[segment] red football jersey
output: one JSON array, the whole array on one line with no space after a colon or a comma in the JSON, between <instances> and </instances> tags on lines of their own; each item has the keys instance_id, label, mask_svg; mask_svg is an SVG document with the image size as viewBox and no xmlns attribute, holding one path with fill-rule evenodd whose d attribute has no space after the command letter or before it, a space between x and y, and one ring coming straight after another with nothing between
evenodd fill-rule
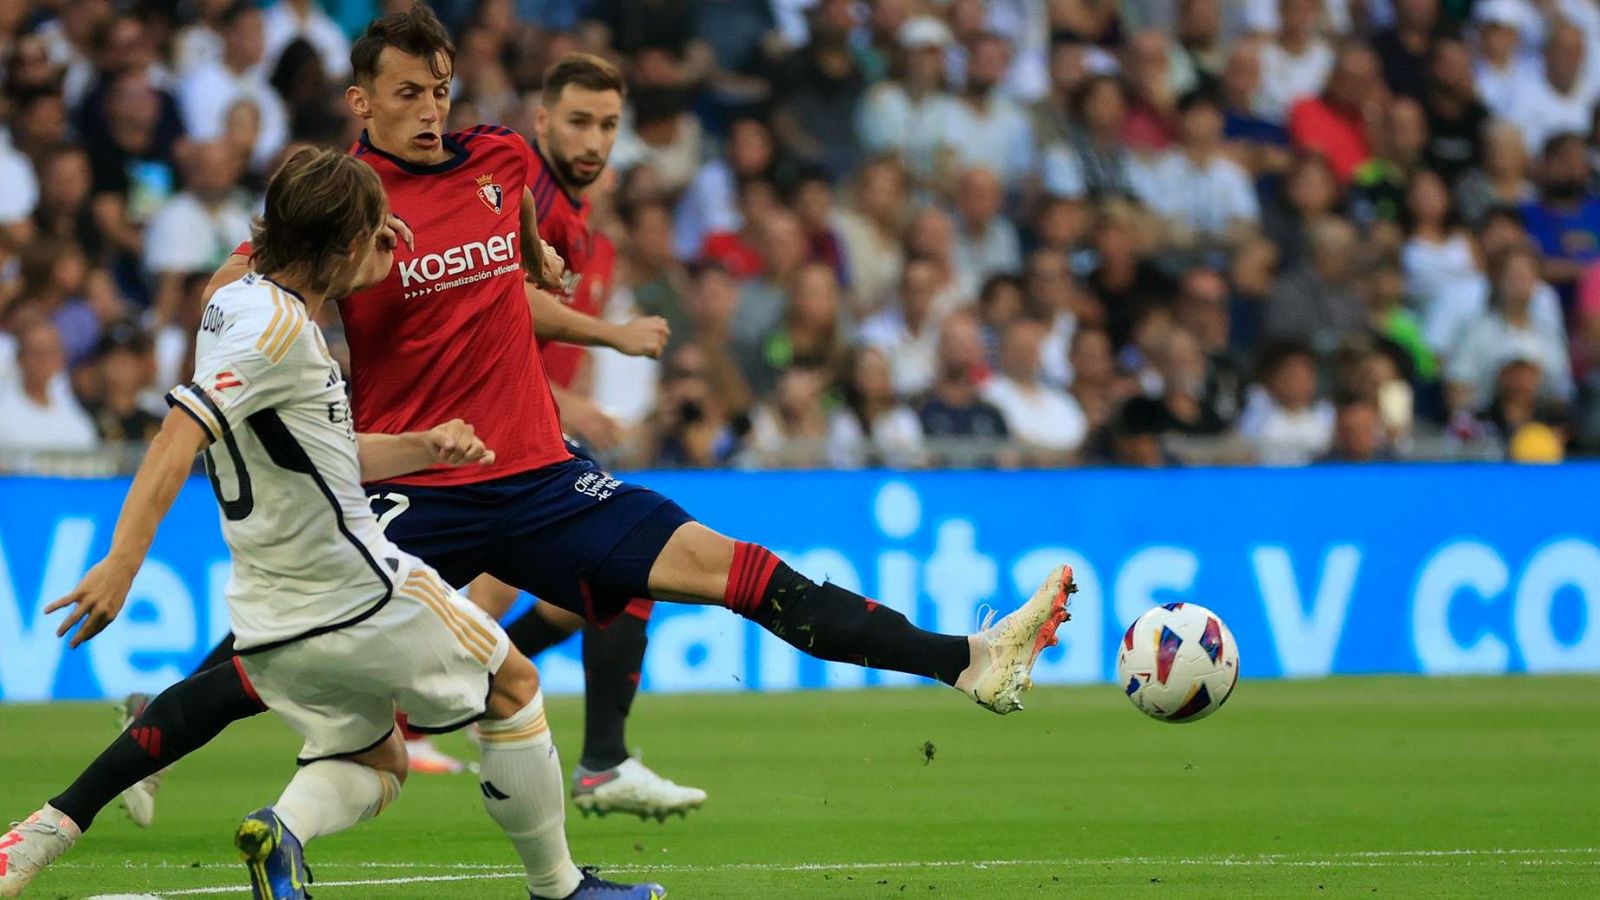
<instances>
[{"instance_id":1,"label":"red football jersey","mask_svg":"<svg viewBox=\"0 0 1600 900\"><path fill-rule=\"evenodd\" d=\"M574 197L561 187L548 160L535 148L535 162L528 184L535 203L540 237L563 257L568 271L578 275L577 284L567 301L576 310L592 316L599 316L615 261L615 248L603 236L592 233L588 225L589 204L586 198ZM548 376L553 383L566 387L571 385L587 352L586 348L558 342L542 341L541 348Z\"/></svg>"},{"instance_id":2,"label":"red football jersey","mask_svg":"<svg viewBox=\"0 0 1600 900\"><path fill-rule=\"evenodd\" d=\"M383 283L345 298L339 305L353 367L352 403L357 431L390 434L425 430L455 417L467 420L497 457L493 466L437 466L393 480L399 483L434 486L476 483L515 474L570 459L535 338L520 262L521 201L537 159L526 142L511 129L480 126L442 138L453 157L431 167L412 164L373 147L364 133L351 152L378 172L393 212L412 229L417 248L397 247L393 271Z\"/></svg>"}]
</instances>

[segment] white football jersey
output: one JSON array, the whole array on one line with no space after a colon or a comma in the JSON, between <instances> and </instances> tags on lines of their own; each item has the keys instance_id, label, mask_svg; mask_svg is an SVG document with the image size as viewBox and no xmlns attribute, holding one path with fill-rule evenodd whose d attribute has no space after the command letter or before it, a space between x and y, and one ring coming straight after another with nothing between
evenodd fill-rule
<instances>
[{"instance_id":1,"label":"white football jersey","mask_svg":"<svg viewBox=\"0 0 1600 900\"><path fill-rule=\"evenodd\" d=\"M237 646L242 653L263 650L364 619L383 605L417 562L387 541L362 489L354 428L344 381L320 331L296 294L255 272L217 291L204 312L197 340L194 380L169 392L167 401L190 415L212 438L203 462L220 507L222 531L232 555L232 573L226 592Z\"/></svg>"}]
</instances>

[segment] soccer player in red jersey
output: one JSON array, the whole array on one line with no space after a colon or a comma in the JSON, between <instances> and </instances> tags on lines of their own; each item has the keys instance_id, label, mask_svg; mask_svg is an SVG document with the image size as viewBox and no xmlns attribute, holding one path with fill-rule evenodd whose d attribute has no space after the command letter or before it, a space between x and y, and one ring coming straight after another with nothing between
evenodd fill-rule
<instances>
[{"instance_id":1,"label":"soccer player in red jersey","mask_svg":"<svg viewBox=\"0 0 1600 900\"><path fill-rule=\"evenodd\" d=\"M369 123L361 155L380 173L394 210L412 225L417 245L380 286L346 299L342 309L352 350L356 426L364 432L414 428L436 404L453 418L483 413L478 433L497 458L485 479L442 468L368 486L391 541L429 563L451 584L464 584L484 571L596 623L611 623L635 597L724 606L813 657L916 674L944 682L997 714L1018 711L1038 654L1054 643L1073 587L1070 568L1059 565L1023 606L972 635L943 635L916 628L904 615L836 585L813 583L759 545L732 540L705 527L660 493L613 477L566 448L542 371L521 273L502 269L515 262L539 269L518 184L527 181L531 153L522 139L483 126L450 136L440 132L448 110L453 49L433 13L423 5L376 20L351 51L357 83L348 94L352 109ZM132 725L50 806L82 828L120 791L204 744L231 722L261 711L239 666L222 664L179 682L148 703ZM62 632L81 619L74 646L104 628L121 609L92 597L79 604ZM138 742L130 732L158 729L162 740ZM0 849L28 837L14 831L0 838ZM611 896L579 886L569 898ZM362 411L376 397L395 406ZM507 381L526 374L535 390Z\"/></svg>"}]
</instances>

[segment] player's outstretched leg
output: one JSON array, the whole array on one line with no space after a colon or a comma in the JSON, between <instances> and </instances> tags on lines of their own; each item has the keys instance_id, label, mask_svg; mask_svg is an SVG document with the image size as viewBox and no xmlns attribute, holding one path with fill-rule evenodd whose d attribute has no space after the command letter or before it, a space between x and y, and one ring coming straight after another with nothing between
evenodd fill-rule
<instances>
[{"instance_id":1,"label":"player's outstretched leg","mask_svg":"<svg viewBox=\"0 0 1600 900\"><path fill-rule=\"evenodd\" d=\"M559 759L551 738L535 668L520 652L512 652L494 676L487 717L481 721L481 793L486 810L511 840L526 868L529 894L533 900L658 900L667 894L658 884L622 885L601 880L593 870L574 866L566 843L563 787Z\"/></svg>"},{"instance_id":2,"label":"player's outstretched leg","mask_svg":"<svg viewBox=\"0 0 1600 900\"><path fill-rule=\"evenodd\" d=\"M675 813L682 816L704 804L707 792L697 788L679 785L653 771L626 751L625 725L640 682L643 660L648 641L646 628L653 606L652 600L632 600L620 617L604 628L590 625L584 629L583 656L585 675L585 735L582 759L572 773L571 796L583 814L621 812L663 820Z\"/></svg>"},{"instance_id":3,"label":"player's outstretched leg","mask_svg":"<svg viewBox=\"0 0 1600 900\"><path fill-rule=\"evenodd\" d=\"M314 838L344 830L381 813L399 794L407 769L404 744L395 730L378 747L346 758L317 760L300 767L276 803L248 814L236 829L234 841L249 872L254 900L304 900L313 877L304 860L304 845Z\"/></svg>"},{"instance_id":4,"label":"player's outstretched leg","mask_svg":"<svg viewBox=\"0 0 1600 900\"><path fill-rule=\"evenodd\" d=\"M165 770L163 769L136 782L121 792L118 799L120 804L130 819L139 827L151 827L154 819L156 794L159 790ZM234 655L234 639L230 631L189 674L194 676L220 665L231 662ZM128 695L118 707L121 731L128 731L152 700L149 694L136 692Z\"/></svg>"},{"instance_id":5,"label":"player's outstretched leg","mask_svg":"<svg viewBox=\"0 0 1600 900\"><path fill-rule=\"evenodd\" d=\"M1030 671L1040 651L1056 643L1056 630L1068 618L1067 605L1074 588L1070 567L1057 567L1030 601L997 623L968 636L943 635L919 629L898 612L831 583L818 584L798 573L762 546L728 539L693 522L681 526L666 544L649 573L650 589L656 596L722 604L761 625L776 636L814 657L931 677L957 688L986 708L1002 715L1022 708L1020 693L1031 687Z\"/></svg>"}]
</instances>

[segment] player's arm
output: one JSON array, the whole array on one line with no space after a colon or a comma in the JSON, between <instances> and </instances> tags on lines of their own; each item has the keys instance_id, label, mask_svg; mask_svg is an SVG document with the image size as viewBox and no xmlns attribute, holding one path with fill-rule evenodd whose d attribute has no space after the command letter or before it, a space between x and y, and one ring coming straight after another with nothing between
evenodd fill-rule
<instances>
[{"instance_id":1,"label":"player's arm","mask_svg":"<svg viewBox=\"0 0 1600 900\"><path fill-rule=\"evenodd\" d=\"M558 291L563 289L564 262L558 253L541 238L538 229L537 207L530 188L525 187L520 208L521 233L520 242L523 267L534 283L545 290Z\"/></svg>"},{"instance_id":2,"label":"player's arm","mask_svg":"<svg viewBox=\"0 0 1600 900\"><path fill-rule=\"evenodd\" d=\"M624 324L614 323L576 311L562 303L554 297L530 284L525 284L528 302L533 315L536 335L540 340L552 340L584 346L603 346L612 348L627 355L659 358L670 336L670 328L664 318L653 316L638 317Z\"/></svg>"},{"instance_id":3,"label":"player's arm","mask_svg":"<svg viewBox=\"0 0 1600 900\"><path fill-rule=\"evenodd\" d=\"M362 433L357 435L358 454L363 482L381 481L418 471L436 464L460 465L472 463L482 465L493 464L496 455L476 435L472 426L460 419L454 419L426 431L397 434Z\"/></svg>"},{"instance_id":4,"label":"player's arm","mask_svg":"<svg viewBox=\"0 0 1600 900\"><path fill-rule=\"evenodd\" d=\"M209 436L189 414L177 408L171 409L139 468L119 514L110 549L104 558L87 572L74 590L45 609L47 614L71 607L72 611L56 632L58 636L65 636L76 624L82 623L69 644L76 648L102 631L122 610L130 585L146 557L160 521L165 517L193 467L194 456L209 443Z\"/></svg>"}]
</instances>

